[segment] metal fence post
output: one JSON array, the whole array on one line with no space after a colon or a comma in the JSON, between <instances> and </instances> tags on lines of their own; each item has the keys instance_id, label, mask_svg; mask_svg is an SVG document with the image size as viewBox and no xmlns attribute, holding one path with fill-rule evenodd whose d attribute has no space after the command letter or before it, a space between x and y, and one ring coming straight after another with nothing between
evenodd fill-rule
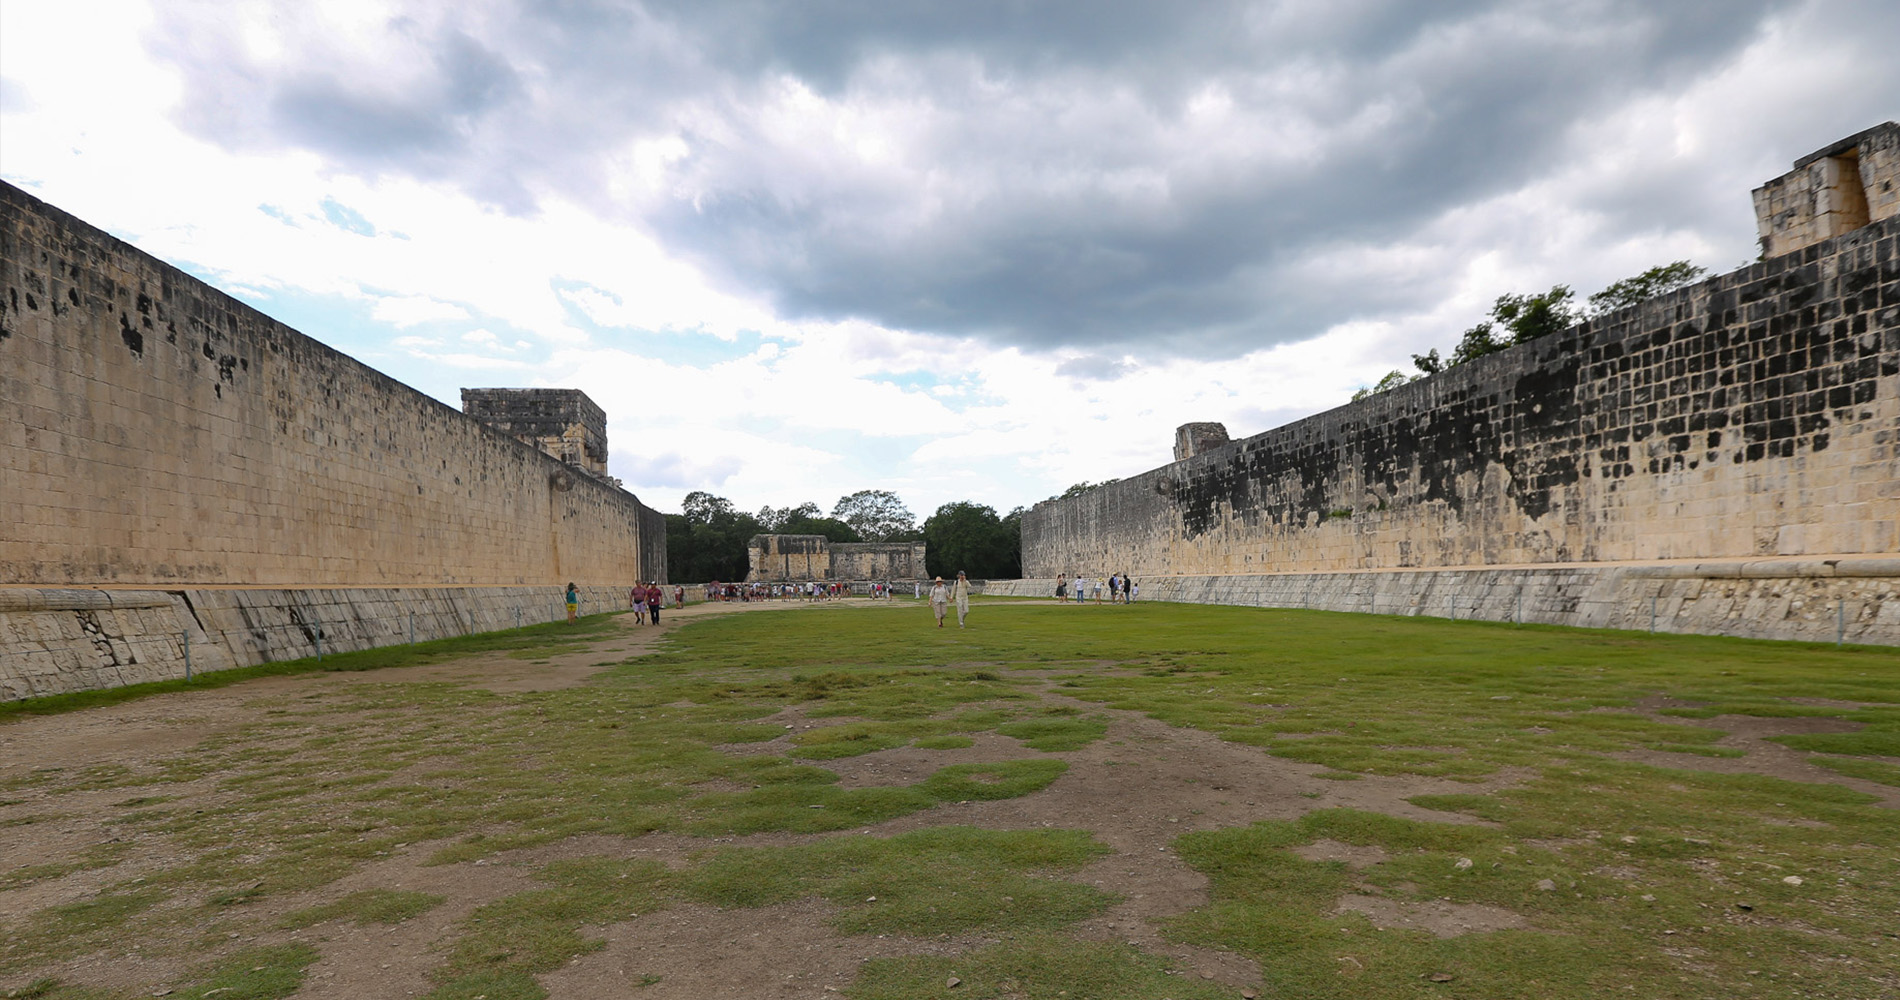
<instances>
[{"instance_id":1,"label":"metal fence post","mask_svg":"<svg viewBox=\"0 0 1900 1000\"><path fill-rule=\"evenodd\" d=\"M315 627L315 636L316 658L320 663L323 656L323 648L322 644L323 636L323 631L321 623L317 623Z\"/></svg>"},{"instance_id":2,"label":"metal fence post","mask_svg":"<svg viewBox=\"0 0 1900 1000\"><path fill-rule=\"evenodd\" d=\"M415 641L414 636L414 616L413 612L408 612L408 643L413 645Z\"/></svg>"},{"instance_id":3,"label":"metal fence post","mask_svg":"<svg viewBox=\"0 0 1900 1000\"><path fill-rule=\"evenodd\" d=\"M1844 598L1837 602L1837 635L1836 642L1837 646L1844 644L1844 636L1845 620L1844 611L1845 603Z\"/></svg>"},{"instance_id":4,"label":"metal fence post","mask_svg":"<svg viewBox=\"0 0 1900 1000\"><path fill-rule=\"evenodd\" d=\"M189 630L181 631L181 637L183 641L183 647L185 667L185 678L189 683L193 676Z\"/></svg>"},{"instance_id":5,"label":"metal fence post","mask_svg":"<svg viewBox=\"0 0 1900 1000\"><path fill-rule=\"evenodd\" d=\"M514 609L515 628L518 629L521 627L521 610L518 604Z\"/></svg>"},{"instance_id":6,"label":"metal fence post","mask_svg":"<svg viewBox=\"0 0 1900 1000\"><path fill-rule=\"evenodd\" d=\"M1658 597L1652 596L1650 604L1650 613L1649 632L1653 633L1656 631L1657 611Z\"/></svg>"}]
</instances>

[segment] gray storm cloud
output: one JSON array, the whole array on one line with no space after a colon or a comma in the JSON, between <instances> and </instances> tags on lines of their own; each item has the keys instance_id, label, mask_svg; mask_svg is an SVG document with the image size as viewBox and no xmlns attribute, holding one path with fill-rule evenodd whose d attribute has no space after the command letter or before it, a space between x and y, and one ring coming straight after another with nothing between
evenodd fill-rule
<instances>
[{"instance_id":1,"label":"gray storm cloud","mask_svg":"<svg viewBox=\"0 0 1900 1000\"><path fill-rule=\"evenodd\" d=\"M186 84L179 119L196 133L232 147L312 149L345 170L452 181L511 212L531 213L538 198L557 194L646 229L732 287L766 295L789 317L868 319L888 326L1024 346L1216 357L1309 337L1336 323L1425 309L1459 261L1414 258L1370 269L1315 267L1315 259L1403 242L1450 211L1519 189L1567 166L1579 126L1716 73L1797 5L1788 0L1653 4L1608 0L1565 2L1152 4L651 2L644 5L496 3L410 11L369 40L332 37L296 5L282 8L294 46L264 60L211 7L163 10L152 48L178 63ZM1800 20L1850 46L1900 36L1900 14L1889 3L1813 2ZM1706 227L1713 203L1652 188L1601 206L1665 229ZM1863 106L1820 108L1814 145L1892 115L1876 95L1898 91L1894 60L1877 58ZM675 144L654 189L626 195L624 150L661 139Z\"/></svg>"}]
</instances>

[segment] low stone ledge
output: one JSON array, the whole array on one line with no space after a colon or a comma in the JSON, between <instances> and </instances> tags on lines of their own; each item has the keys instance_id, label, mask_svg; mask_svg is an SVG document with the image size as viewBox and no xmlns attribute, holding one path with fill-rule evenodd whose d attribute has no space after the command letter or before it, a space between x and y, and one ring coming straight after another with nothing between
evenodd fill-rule
<instances>
[{"instance_id":1,"label":"low stone ledge","mask_svg":"<svg viewBox=\"0 0 1900 1000\"><path fill-rule=\"evenodd\" d=\"M60 588L0 589L0 612L59 611L98 611L122 609L171 607L173 599L163 591L114 591Z\"/></svg>"}]
</instances>

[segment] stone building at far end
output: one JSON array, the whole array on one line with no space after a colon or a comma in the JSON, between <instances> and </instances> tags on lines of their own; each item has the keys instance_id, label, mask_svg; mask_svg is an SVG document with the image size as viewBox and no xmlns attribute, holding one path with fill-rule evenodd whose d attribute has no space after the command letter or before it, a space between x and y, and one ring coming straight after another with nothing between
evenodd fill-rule
<instances>
[{"instance_id":1,"label":"stone building at far end","mask_svg":"<svg viewBox=\"0 0 1900 1000\"><path fill-rule=\"evenodd\" d=\"M834 543L820 535L763 534L750 539L748 547L749 569L747 582L868 581L919 580L925 578L926 545L922 542Z\"/></svg>"}]
</instances>

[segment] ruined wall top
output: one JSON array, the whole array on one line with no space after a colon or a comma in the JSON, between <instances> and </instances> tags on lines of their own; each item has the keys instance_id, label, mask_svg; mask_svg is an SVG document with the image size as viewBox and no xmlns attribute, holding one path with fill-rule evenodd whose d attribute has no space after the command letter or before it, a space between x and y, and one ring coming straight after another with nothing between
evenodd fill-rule
<instances>
[{"instance_id":1,"label":"ruined wall top","mask_svg":"<svg viewBox=\"0 0 1900 1000\"><path fill-rule=\"evenodd\" d=\"M581 390L556 388L462 388L461 393L463 412L502 433L508 434L597 478L608 479L606 419L604 411Z\"/></svg>"},{"instance_id":2,"label":"ruined wall top","mask_svg":"<svg viewBox=\"0 0 1900 1000\"><path fill-rule=\"evenodd\" d=\"M1177 428L1174 449L1174 460L1178 462L1229 443L1230 437L1223 423L1215 422L1194 422L1181 425Z\"/></svg>"},{"instance_id":3,"label":"ruined wall top","mask_svg":"<svg viewBox=\"0 0 1900 1000\"><path fill-rule=\"evenodd\" d=\"M1900 124L1890 121L1837 141L1796 160L1790 173L1772 180L1752 191L1763 258L1783 255L1900 214Z\"/></svg>"}]
</instances>

